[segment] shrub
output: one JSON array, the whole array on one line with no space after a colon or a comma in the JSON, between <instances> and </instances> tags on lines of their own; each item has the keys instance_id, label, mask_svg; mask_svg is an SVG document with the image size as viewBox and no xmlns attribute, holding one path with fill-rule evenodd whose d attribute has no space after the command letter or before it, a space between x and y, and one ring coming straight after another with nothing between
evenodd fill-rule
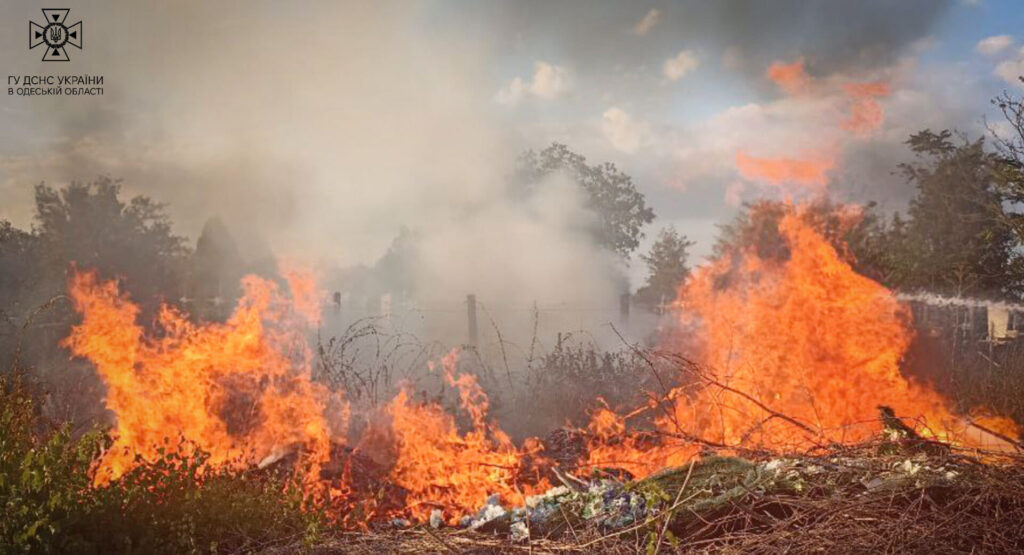
<instances>
[{"instance_id":1,"label":"shrub","mask_svg":"<svg viewBox=\"0 0 1024 555\"><path fill-rule=\"evenodd\" d=\"M38 433L35 404L18 378L7 376L0 379L0 501L5 518L0 519L0 552L148 553L159 552L188 553L253 551L269 547L278 542L314 542L327 522L326 515L311 504L286 475L261 472L202 471L203 455L186 458L169 454L154 463L142 465L106 487L92 488L89 470L108 438L98 430L74 440L66 427L51 433Z\"/></svg>"},{"instance_id":2,"label":"shrub","mask_svg":"<svg viewBox=\"0 0 1024 555\"><path fill-rule=\"evenodd\" d=\"M517 400L519 404L515 413L517 419L523 421L513 423L524 427L531 434L543 434L550 431L552 423L570 423L574 425L585 425L592 410L604 404L613 407L634 407L644 401L643 392L655 388L648 365L634 352L627 350L603 352L592 346L559 344L556 348L531 364L526 375L522 396Z\"/></svg>"}]
</instances>

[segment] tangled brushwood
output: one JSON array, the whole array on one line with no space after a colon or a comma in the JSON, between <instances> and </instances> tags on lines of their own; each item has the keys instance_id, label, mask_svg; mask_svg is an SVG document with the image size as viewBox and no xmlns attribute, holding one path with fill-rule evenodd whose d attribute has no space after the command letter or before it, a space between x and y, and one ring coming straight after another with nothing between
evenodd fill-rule
<instances>
[{"instance_id":1,"label":"tangled brushwood","mask_svg":"<svg viewBox=\"0 0 1024 555\"><path fill-rule=\"evenodd\" d=\"M317 545L324 550L351 553L404 552L610 552L614 553L701 552L771 553L784 552L919 552L923 553L1020 552L1024 545L1024 460L1016 456L984 456L941 449L916 449L887 439L849 447L836 447L815 455L745 458L712 455L635 481L621 481L601 472L588 479L570 479L543 495L528 498L523 507L504 507L492 502L458 528L437 527L437 522L404 528L401 523L357 533L336 535ZM294 545L274 551L288 552Z\"/></svg>"},{"instance_id":2,"label":"tangled brushwood","mask_svg":"<svg viewBox=\"0 0 1024 555\"><path fill-rule=\"evenodd\" d=\"M91 483L97 455L110 446L109 438L97 431L72 440L67 430L42 431L32 396L15 376L3 380L3 402L0 412L0 495L6 516L1 525L4 551L145 552L377 553L386 552L510 553L515 552L712 552L773 553L781 551L970 553L1004 553L1024 550L1024 454L965 449L921 437L883 406L880 410L883 433L872 441L852 446L830 445L785 455L757 449L717 453L708 443L691 462L636 479L621 468L548 468L554 486L537 495L525 495L520 503L504 503L497 495L489 497L475 513L448 523L437 508L423 521L378 517L360 530L344 530L331 514L302 494L300 482L280 463L258 470L209 472L203 453L188 457L170 448L155 462L143 461L117 481L97 489ZM574 460L590 432L566 428L545 438L543 446L553 459ZM402 498L403 488L376 483L382 516L389 497ZM352 479L381 469L358 468L358 459L371 468L372 461L353 458L347 469ZM647 433L635 441L669 441Z\"/></svg>"}]
</instances>

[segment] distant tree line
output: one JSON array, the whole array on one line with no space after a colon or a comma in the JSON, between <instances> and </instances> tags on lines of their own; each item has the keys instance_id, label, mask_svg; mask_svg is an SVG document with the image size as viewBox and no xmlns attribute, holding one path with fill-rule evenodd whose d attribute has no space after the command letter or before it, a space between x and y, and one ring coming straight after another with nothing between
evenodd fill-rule
<instances>
[{"instance_id":1,"label":"distant tree line","mask_svg":"<svg viewBox=\"0 0 1024 555\"><path fill-rule=\"evenodd\" d=\"M1019 299L1024 292L1024 176L1020 153L1001 148L987 149L984 137L971 140L946 130L939 132L925 130L910 136L906 143L915 156L914 161L901 164L898 170L916 190L905 211L886 216L871 202L853 222L832 202L823 199L810 205L808 215L859 272L893 289L910 292L923 291L946 295L998 299ZM762 201L746 205L732 222L723 226L714 250L717 254L734 247L755 248L762 257L785 256L785 246L778 236L777 223L787 209L783 203Z\"/></svg>"},{"instance_id":2,"label":"distant tree line","mask_svg":"<svg viewBox=\"0 0 1024 555\"><path fill-rule=\"evenodd\" d=\"M1021 298L1024 293L1024 107L1020 99L1005 93L993 101L1007 121L1002 133L992 132L989 140L927 129L910 136L906 143L914 158L896 169L916 190L905 211L885 215L873 204L868 204L853 225L826 199L812 206L820 227L860 272L894 289L996 298ZM118 279L150 320L160 302L178 303L199 318L221 318L227 309L209 310L188 303L213 298L227 308L238 294L237 279L250 270L272 275L273 264L244 260L225 225L215 218L208 221L194 246L173 231L165 206L142 195L124 199L120 182L104 177L89 183L74 182L59 188L39 184L35 190L35 216L29 229L20 229L7 221L0 221L0 354L9 361L25 321L50 322L55 330L71 322L69 305L58 298L64 293L68 271L75 266L97 270L105 279ZM518 159L509 185L514 197L549 185L549 177L558 173L578 185L587 208L596 216L590 231L595 242L625 260L635 253L655 215L631 177L611 163L593 164L564 144L554 143L540 151L526 151ZM648 280L637 290L635 301L655 309L674 299L690 270L689 254L694 243L671 227L665 227L638 260L647 266ZM732 222L723 226L713 252L736 246L754 247L764 256L782 255L775 225L784 208L764 201L746 206ZM416 288L405 269L416 263L417 233L404 228L377 266L360 273L363 282L380 273L401 281L386 284L388 290L411 292ZM35 310L50 303L46 311Z\"/></svg>"}]
</instances>

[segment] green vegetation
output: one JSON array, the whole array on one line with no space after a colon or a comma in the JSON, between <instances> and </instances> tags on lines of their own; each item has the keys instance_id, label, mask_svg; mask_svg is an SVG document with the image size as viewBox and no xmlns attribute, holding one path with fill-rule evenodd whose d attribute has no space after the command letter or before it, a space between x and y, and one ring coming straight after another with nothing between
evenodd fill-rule
<instances>
[{"instance_id":1,"label":"green vegetation","mask_svg":"<svg viewBox=\"0 0 1024 555\"><path fill-rule=\"evenodd\" d=\"M284 478L270 474L204 473L200 477L203 456L187 459L169 455L154 464L143 465L105 488L92 488L89 471L101 449L108 444L106 436L98 430L73 439L67 426L44 432L33 400L19 376L8 375L0 379L0 504L4 517L0 521L0 552L79 553L190 553L254 551L282 542L299 543L315 541L328 521L323 513L304 500L299 490Z\"/></svg>"}]
</instances>

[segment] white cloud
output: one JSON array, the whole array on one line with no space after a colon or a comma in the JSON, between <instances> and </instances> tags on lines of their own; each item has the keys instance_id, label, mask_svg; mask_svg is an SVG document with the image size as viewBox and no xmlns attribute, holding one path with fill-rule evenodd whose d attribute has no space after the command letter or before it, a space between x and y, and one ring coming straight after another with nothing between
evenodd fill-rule
<instances>
[{"instance_id":1,"label":"white cloud","mask_svg":"<svg viewBox=\"0 0 1024 555\"><path fill-rule=\"evenodd\" d=\"M648 124L637 120L620 108L614 106L607 109L602 116L601 127L602 133L615 149L627 153L634 153L647 141L650 135L650 128Z\"/></svg>"},{"instance_id":2,"label":"white cloud","mask_svg":"<svg viewBox=\"0 0 1024 555\"><path fill-rule=\"evenodd\" d=\"M1012 59L1006 60L998 64L994 70L994 74L1004 80L1006 83L1020 87L1024 87L1018 77L1024 76L1024 48L1021 48L1016 57Z\"/></svg>"},{"instance_id":3,"label":"white cloud","mask_svg":"<svg viewBox=\"0 0 1024 555\"><path fill-rule=\"evenodd\" d=\"M975 49L978 52L987 55L995 55L1012 45L1014 41L1013 37L1009 35L996 35L981 40L976 44Z\"/></svg>"},{"instance_id":4,"label":"white cloud","mask_svg":"<svg viewBox=\"0 0 1024 555\"><path fill-rule=\"evenodd\" d=\"M536 96L546 99L551 99L556 97L568 89L568 79L567 72L564 68L540 61L535 64L535 71L532 84L529 91Z\"/></svg>"},{"instance_id":5,"label":"white cloud","mask_svg":"<svg viewBox=\"0 0 1024 555\"><path fill-rule=\"evenodd\" d=\"M508 106L515 106L528 95L547 100L553 99L564 93L569 87L568 71L564 68L544 61L536 61L534 73L530 82L525 82L521 77L516 77L507 85L498 91L494 99L499 103Z\"/></svg>"},{"instance_id":6,"label":"white cloud","mask_svg":"<svg viewBox=\"0 0 1024 555\"><path fill-rule=\"evenodd\" d=\"M642 36L647 34L658 22L660 17L660 11L657 9L652 9L634 26L633 31L637 34Z\"/></svg>"},{"instance_id":7,"label":"white cloud","mask_svg":"<svg viewBox=\"0 0 1024 555\"><path fill-rule=\"evenodd\" d=\"M665 61L663 67L663 73L665 77L672 81L676 81L693 71L699 66L699 61L694 53L690 50L683 50L674 57Z\"/></svg>"},{"instance_id":8,"label":"white cloud","mask_svg":"<svg viewBox=\"0 0 1024 555\"><path fill-rule=\"evenodd\" d=\"M656 139L669 147L676 162L687 171L678 177L683 186L706 182L730 183L737 178L735 161L737 151L742 150L755 157L788 157L799 158L809 154L822 154L823 150L839 144L846 134L840 127L836 114L843 104L840 96L825 97L785 98L761 104L753 103L731 107L679 131L673 139ZM755 189L741 190L734 187L732 191L727 191L726 200L743 192L754 193Z\"/></svg>"}]
</instances>

